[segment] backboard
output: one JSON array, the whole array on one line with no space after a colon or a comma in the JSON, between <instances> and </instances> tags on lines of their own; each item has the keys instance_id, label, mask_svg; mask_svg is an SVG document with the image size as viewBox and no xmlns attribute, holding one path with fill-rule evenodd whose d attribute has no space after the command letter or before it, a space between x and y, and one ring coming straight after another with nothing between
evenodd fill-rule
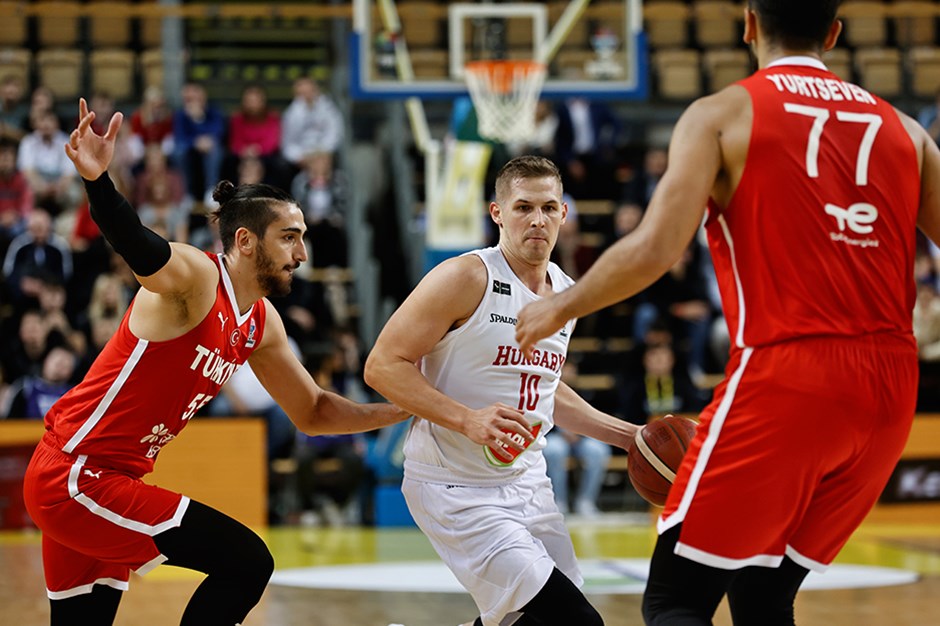
<instances>
[{"instance_id":1,"label":"backboard","mask_svg":"<svg viewBox=\"0 0 940 626\"><path fill-rule=\"evenodd\" d=\"M648 54L642 19L642 0L592 0L437 2L430 0L353 0L354 22L350 40L351 94L354 99L453 98L467 93L464 77L464 65L471 60L528 59L546 63L549 71L541 93L546 99L579 96L597 99L646 99L648 91Z\"/></svg>"}]
</instances>

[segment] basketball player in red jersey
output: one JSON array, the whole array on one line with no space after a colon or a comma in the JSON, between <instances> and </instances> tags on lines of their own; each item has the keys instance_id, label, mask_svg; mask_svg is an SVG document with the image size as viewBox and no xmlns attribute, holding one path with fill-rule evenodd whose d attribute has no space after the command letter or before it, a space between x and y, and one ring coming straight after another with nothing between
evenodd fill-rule
<instances>
[{"instance_id":1,"label":"basketball player in red jersey","mask_svg":"<svg viewBox=\"0 0 940 626\"><path fill-rule=\"evenodd\" d=\"M230 626L241 622L260 598L275 565L262 539L236 520L180 494L143 483L141 477L152 470L156 456L247 359L268 391L306 434L349 433L385 426L405 419L406 415L390 404L359 405L319 388L289 349L283 323L265 296L289 293L293 272L305 258L303 213L288 194L264 185L235 186L223 180L215 190L224 253L210 254L184 244L168 242L142 226L133 208L115 189L106 172L122 120L120 112L112 118L104 137L89 129L96 115L80 100L80 125L71 135L66 152L85 181L93 217L114 249L125 258L142 286L119 327L82 382L56 403L45 416L46 431L26 472L24 494L29 513L43 532L43 560L53 626L68 624L111 625L131 571L145 573L163 562L208 574L185 608L181 624Z\"/></svg>"},{"instance_id":2,"label":"basketball player in red jersey","mask_svg":"<svg viewBox=\"0 0 940 626\"><path fill-rule=\"evenodd\" d=\"M569 290L530 305L519 314L516 337L523 351L567 322L637 293L666 271L692 238L707 208L706 226L733 346L725 379L715 392L665 505L643 606L647 624L708 624L726 592L735 624L792 625L794 595L809 570L824 571L876 501L905 445L914 413L918 371L911 319L915 296L913 273L916 228L940 243L940 151L924 130L884 101L828 72L820 54L834 45L842 27L836 16L839 0L749 0L744 40L753 46L760 68L753 76L692 104L677 123L671 144L669 166L639 227L608 250L579 282Z\"/></svg>"}]
</instances>

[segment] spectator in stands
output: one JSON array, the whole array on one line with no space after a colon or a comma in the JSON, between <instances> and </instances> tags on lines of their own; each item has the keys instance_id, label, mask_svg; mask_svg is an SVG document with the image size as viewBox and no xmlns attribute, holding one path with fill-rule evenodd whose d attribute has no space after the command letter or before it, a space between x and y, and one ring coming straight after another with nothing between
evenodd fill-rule
<instances>
[{"instance_id":1,"label":"spectator in stands","mask_svg":"<svg viewBox=\"0 0 940 626\"><path fill-rule=\"evenodd\" d=\"M654 147L647 150L644 155L642 168L636 172L623 183L621 193L621 201L627 203L635 203L645 208L649 204L656 187L666 170L668 159L668 151L663 148Z\"/></svg>"},{"instance_id":2,"label":"spectator in stands","mask_svg":"<svg viewBox=\"0 0 940 626\"><path fill-rule=\"evenodd\" d=\"M33 208L34 200L32 191L25 177L17 168L17 144L10 139L0 138L0 255L3 255L10 241L25 230L26 220Z\"/></svg>"},{"instance_id":3,"label":"spectator in stands","mask_svg":"<svg viewBox=\"0 0 940 626\"><path fill-rule=\"evenodd\" d=\"M22 313L16 325L16 335L13 340L0 343L0 363L2 367L4 380L13 381L24 376L41 374L42 361L48 347L47 342L50 334L43 320L41 312L37 309L28 309ZM52 344L61 341L61 337L53 337Z\"/></svg>"},{"instance_id":4,"label":"spectator in stands","mask_svg":"<svg viewBox=\"0 0 940 626\"><path fill-rule=\"evenodd\" d=\"M308 229L308 238L312 247L311 260L314 267L344 266L346 262L346 236L343 228L342 209L343 187L339 182L333 167L333 157L331 153L322 151L310 154L303 162L303 169L294 177L291 187L292 194L303 211Z\"/></svg>"},{"instance_id":5,"label":"spectator in stands","mask_svg":"<svg viewBox=\"0 0 940 626\"><path fill-rule=\"evenodd\" d=\"M335 153L340 146L344 131L344 121L341 113L331 98L322 92L316 82L312 78L303 77L296 80L293 86L294 98L283 114L282 121L281 150L284 157L297 171L303 168L306 159L312 154L319 152Z\"/></svg>"},{"instance_id":6,"label":"spectator in stands","mask_svg":"<svg viewBox=\"0 0 940 626\"><path fill-rule=\"evenodd\" d=\"M205 88L198 83L190 82L182 88L182 107L176 111L173 120L174 153L175 161L185 180L185 187L194 198L201 201L207 207L214 208L215 204L212 198L212 192L220 177L224 154L224 136L226 128L225 118L220 110L209 103Z\"/></svg>"},{"instance_id":7,"label":"spectator in stands","mask_svg":"<svg viewBox=\"0 0 940 626\"><path fill-rule=\"evenodd\" d=\"M240 109L231 116L229 124L229 149L239 163L246 158L256 158L262 161L266 172L270 175L270 182L282 187L290 181L284 179L287 174L281 161L280 153L281 131L281 122L279 114L269 108L267 94L263 87L256 85L245 87L242 93Z\"/></svg>"},{"instance_id":8,"label":"spectator in stands","mask_svg":"<svg viewBox=\"0 0 940 626\"><path fill-rule=\"evenodd\" d=\"M40 376L28 375L20 378L13 382L7 396L7 405L1 413L4 418L42 419L50 407L73 386L72 378L76 367L76 356L70 348L64 345L59 345L51 347L43 358Z\"/></svg>"},{"instance_id":9,"label":"spectator in stands","mask_svg":"<svg viewBox=\"0 0 940 626\"><path fill-rule=\"evenodd\" d=\"M575 514L589 518L596 517L600 512L597 505L611 455L610 445L597 440L568 432L556 426L546 437L547 444L543 451L547 467L547 474L553 485L555 501L560 511L564 514L569 513L568 484L570 459L577 459L580 471L577 490L573 505ZM570 360L565 362L562 369L562 381L577 389L576 379L578 374L577 366Z\"/></svg>"},{"instance_id":10,"label":"spectator in stands","mask_svg":"<svg viewBox=\"0 0 940 626\"><path fill-rule=\"evenodd\" d=\"M89 368L112 335L116 332L127 309L130 299L124 288L118 275L109 271L96 275L87 307L82 310L77 323L86 334L88 342L87 348L80 357L75 379L80 381L87 372Z\"/></svg>"},{"instance_id":11,"label":"spectator in stands","mask_svg":"<svg viewBox=\"0 0 940 626\"><path fill-rule=\"evenodd\" d=\"M296 455L298 460L297 483L301 508L304 512L301 517L302 523L308 525L313 520L320 519L330 526L339 526L349 523L358 523L357 494L366 473L365 458L365 441L361 434L350 435L300 436Z\"/></svg>"},{"instance_id":12,"label":"spectator in stands","mask_svg":"<svg viewBox=\"0 0 940 626\"><path fill-rule=\"evenodd\" d=\"M304 512L301 519L307 523L312 519L320 519L330 526L336 526L355 521L359 511L357 494L366 474L365 441L361 434L310 437L305 435L299 435L295 455L298 461L298 485L300 505ZM354 400L366 399L362 381L362 363L359 340L349 329L339 329L335 332L332 353L322 360L314 375L319 385Z\"/></svg>"},{"instance_id":13,"label":"spectator in stands","mask_svg":"<svg viewBox=\"0 0 940 626\"><path fill-rule=\"evenodd\" d=\"M68 140L68 136L59 127L59 120L55 113L47 110L36 115L36 130L24 137L19 146L17 165L26 178L34 194L36 206L44 208L51 214L56 216L77 206L82 193L78 178L74 168L65 154L63 147Z\"/></svg>"},{"instance_id":14,"label":"spectator in stands","mask_svg":"<svg viewBox=\"0 0 940 626\"><path fill-rule=\"evenodd\" d=\"M64 285L56 276L44 274L39 276L39 290L37 299L44 323L48 332L56 332L64 339L64 343L77 355L82 355L87 348L87 340L85 335L81 330L77 330L66 310L67 291Z\"/></svg>"},{"instance_id":15,"label":"spectator in stands","mask_svg":"<svg viewBox=\"0 0 940 626\"><path fill-rule=\"evenodd\" d=\"M697 388L692 382L685 367L677 365L677 357L672 344L668 339L668 332L661 328L655 332L657 337L643 346L640 373L629 373L625 376L626 384L618 386L621 391L621 408L619 412L630 422L638 424L645 424L650 417L680 412L699 412L707 403L709 394Z\"/></svg>"},{"instance_id":16,"label":"spectator in stands","mask_svg":"<svg viewBox=\"0 0 940 626\"><path fill-rule=\"evenodd\" d=\"M608 237L604 247L607 248L621 238L636 229L642 219L644 212L643 206L634 202L621 202L614 211L613 228Z\"/></svg>"},{"instance_id":17,"label":"spectator in stands","mask_svg":"<svg viewBox=\"0 0 940 626\"><path fill-rule=\"evenodd\" d=\"M155 145L159 146L164 154L168 155L173 153L173 114L165 99L163 92L159 87L152 85L145 89L141 106L131 115L130 125L133 134L137 136L145 146ZM98 119L107 119L102 117Z\"/></svg>"},{"instance_id":18,"label":"spectator in stands","mask_svg":"<svg viewBox=\"0 0 940 626\"><path fill-rule=\"evenodd\" d=\"M936 143L940 144L940 91L938 89L934 102L922 109L918 116L918 121L927 131Z\"/></svg>"},{"instance_id":19,"label":"spectator in stands","mask_svg":"<svg viewBox=\"0 0 940 626\"><path fill-rule=\"evenodd\" d=\"M153 202L152 191L152 186L159 185L165 189L171 202L191 210L192 201L187 191L185 182L179 170L169 164L166 156L158 144L150 144L145 149L143 167L136 177L134 185L135 192L134 197L134 206L141 206Z\"/></svg>"},{"instance_id":20,"label":"spectator in stands","mask_svg":"<svg viewBox=\"0 0 940 626\"><path fill-rule=\"evenodd\" d=\"M562 171L565 188L574 197L582 199L614 198L613 184L622 124L611 107L602 101L591 101L581 98L568 98L556 108L558 122L555 138L556 161Z\"/></svg>"},{"instance_id":21,"label":"spectator in stands","mask_svg":"<svg viewBox=\"0 0 940 626\"><path fill-rule=\"evenodd\" d=\"M238 168L237 185L256 184L263 183L266 177L266 169L264 163L260 158L251 156L244 156L239 160Z\"/></svg>"},{"instance_id":22,"label":"spectator in stands","mask_svg":"<svg viewBox=\"0 0 940 626\"><path fill-rule=\"evenodd\" d=\"M704 375L708 341L713 314L707 291L707 282L701 266L703 252L698 242L694 239L683 254L666 274L638 295L634 318L634 339L641 343L650 326L657 320L663 320L674 336L678 348L682 350L691 375L696 379Z\"/></svg>"},{"instance_id":23,"label":"spectator in stands","mask_svg":"<svg viewBox=\"0 0 940 626\"><path fill-rule=\"evenodd\" d=\"M4 76L0 82L0 140L20 141L25 134L28 122L29 107L23 100L24 89L22 80L13 74Z\"/></svg>"},{"instance_id":24,"label":"spectator in stands","mask_svg":"<svg viewBox=\"0 0 940 626\"><path fill-rule=\"evenodd\" d=\"M165 230L168 240L178 242L189 242L189 228L190 212L187 204L174 202L166 179L153 179L149 185L147 202L139 205L138 214L143 225L154 230L158 226Z\"/></svg>"},{"instance_id":25,"label":"spectator in stands","mask_svg":"<svg viewBox=\"0 0 940 626\"><path fill-rule=\"evenodd\" d=\"M27 221L27 230L12 241L7 251L3 266L3 274L12 293L14 301L18 303L38 297L40 286L39 275L52 275L66 285L72 274L72 257L68 242L52 231L52 219L46 211L37 208L32 211Z\"/></svg>"},{"instance_id":26,"label":"spectator in stands","mask_svg":"<svg viewBox=\"0 0 940 626\"><path fill-rule=\"evenodd\" d=\"M24 129L27 133L37 129L40 117L47 112L51 112L57 115L54 95L50 88L43 85L35 87L30 97L29 109L27 123ZM61 128L61 119L59 121Z\"/></svg>"}]
</instances>

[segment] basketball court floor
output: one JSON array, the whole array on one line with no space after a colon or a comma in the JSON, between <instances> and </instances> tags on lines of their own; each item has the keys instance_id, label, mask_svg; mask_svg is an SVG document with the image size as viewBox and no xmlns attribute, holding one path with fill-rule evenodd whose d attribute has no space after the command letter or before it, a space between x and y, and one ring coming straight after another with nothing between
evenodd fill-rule
<instances>
[{"instance_id":1,"label":"basketball court floor","mask_svg":"<svg viewBox=\"0 0 940 626\"><path fill-rule=\"evenodd\" d=\"M262 533L276 557L277 571L261 603L249 617L244 626L455 626L475 616L473 601L456 584L419 531L412 529L332 528L271 528ZM797 622L802 626L921 626L940 623L937 607L940 594L940 525L891 525L866 523L855 535L829 573L809 580L797 603ZM596 521L572 521L569 525L585 574L587 592L609 626L641 625L640 604L645 571L656 535L649 518L609 514ZM0 624L7 626L41 626L48 623L38 532L0 532ZM199 575L163 565L145 577L133 577L115 622L120 626L169 626L178 624L186 600L200 581ZM720 626L731 625L726 606L721 607L714 623Z\"/></svg>"}]
</instances>

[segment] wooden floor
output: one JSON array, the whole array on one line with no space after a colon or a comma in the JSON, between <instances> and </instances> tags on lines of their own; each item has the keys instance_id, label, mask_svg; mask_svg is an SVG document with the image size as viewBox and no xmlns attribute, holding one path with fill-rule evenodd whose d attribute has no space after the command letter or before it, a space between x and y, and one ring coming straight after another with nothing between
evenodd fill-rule
<instances>
[{"instance_id":1,"label":"wooden floor","mask_svg":"<svg viewBox=\"0 0 940 626\"><path fill-rule=\"evenodd\" d=\"M865 626L869 625L918 626L940 623L940 525L886 525L864 524L840 556L840 563L900 567L920 573L920 581L909 585L870 589L806 591L798 597L797 620L801 626ZM465 594L404 593L299 589L271 586L244 626L386 626L395 622L408 626L454 626L475 616L473 601ZM434 560L436 555L419 531L407 529L319 529L275 528L263 533L276 558L278 569L323 565ZM49 622L41 568L40 542L37 533L0 532L0 625L40 626ZM145 577L135 577L118 613L116 624L123 626L169 626L177 624L186 601L200 579L192 573L163 566ZM580 558L648 558L655 538L652 526L629 524L607 519L597 523L571 523L571 532ZM608 626L641 625L639 595L590 595ZM724 606L714 621L719 625L731 624Z\"/></svg>"}]
</instances>

